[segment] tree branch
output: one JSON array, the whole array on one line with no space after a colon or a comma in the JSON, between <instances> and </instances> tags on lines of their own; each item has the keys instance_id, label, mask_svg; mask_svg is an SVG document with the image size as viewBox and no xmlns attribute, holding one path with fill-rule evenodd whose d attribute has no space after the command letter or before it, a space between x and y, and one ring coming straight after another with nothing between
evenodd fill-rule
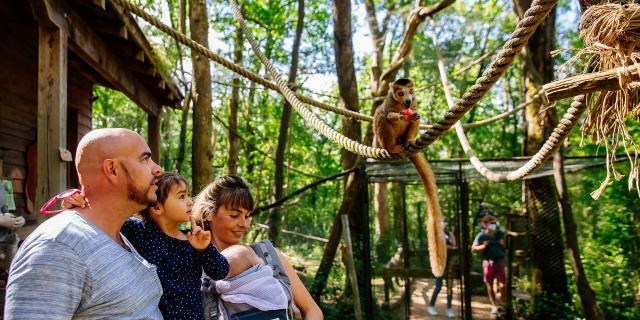
<instances>
[{"instance_id":1,"label":"tree branch","mask_svg":"<svg viewBox=\"0 0 640 320\"><path fill-rule=\"evenodd\" d=\"M428 7L417 7L410 13L407 19L406 28L402 39L390 64L388 69L381 75L379 82L377 96L384 96L388 90L388 85L395 76L406 59L410 52L413 38L420 24L427 18L443 10L453 4L456 0L443 0L443 1Z\"/></svg>"}]
</instances>

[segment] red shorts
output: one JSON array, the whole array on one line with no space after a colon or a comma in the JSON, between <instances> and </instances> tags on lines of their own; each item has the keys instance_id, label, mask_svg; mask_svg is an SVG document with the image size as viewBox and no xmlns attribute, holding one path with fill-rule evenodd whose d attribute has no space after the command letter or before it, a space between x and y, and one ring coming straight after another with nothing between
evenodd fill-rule
<instances>
[{"instance_id":1,"label":"red shorts","mask_svg":"<svg viewBox=\"0 0 640 320\"><path fill-rule=\"evenodd\" d=\"M498 260L492 260L484 259L483 262L483 279L485 283L493 284L493 280L496 279L500 283L505 283L505 274L503 261L502 259Z\"/></svg>"}]
</instances>

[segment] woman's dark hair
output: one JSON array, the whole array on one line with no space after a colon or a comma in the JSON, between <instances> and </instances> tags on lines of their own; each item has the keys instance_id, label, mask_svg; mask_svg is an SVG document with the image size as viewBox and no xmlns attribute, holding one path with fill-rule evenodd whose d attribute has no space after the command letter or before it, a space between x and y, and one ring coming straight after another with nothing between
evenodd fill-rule
<instances>
[{"instance_id":1,"label":"woman's dark hair","mask_svg":"<svg viewBox=\"0 0 640 320\"><path fill-rule=\"evenodd\" d=\"M169 172L165 172L156 177L156 182L157 188L156 193L157 199L156 203L164 204L167 199L169 194L174 186L178 186L182 184L188 186L187 182L183 177L176 173ZM150 213L150 208L146 208L139 213L142 218L146 221L149 221Z\"/></svg>"},{"instance_id":2,"label":"woman's dark hair","mask_svg":"<svg viewBox=\"0 0 640 320\"><path fill-rule=\"evenodd\" d=\"M230 209L236 209L243 208L249 211L253 210L254 202L249 187L243 179L234 175L222 176L217 178L203 189L194 199L193 212L194 220L201 225L205 225L204 222L209 221L210 215L216 214L221 207L224 206Z\"/></svg>"}]
</instances>

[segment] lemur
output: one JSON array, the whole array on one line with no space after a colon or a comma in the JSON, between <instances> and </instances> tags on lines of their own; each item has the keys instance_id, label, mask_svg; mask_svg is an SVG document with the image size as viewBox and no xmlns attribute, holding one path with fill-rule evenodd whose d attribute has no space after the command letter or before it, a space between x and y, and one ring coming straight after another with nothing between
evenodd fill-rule
<instances>
[{"instance_id":1,"label":"lemur","mask_svg":"<svg viewBox=\"0 0 640 320\"><path fill-rule=\"evenodd\" d=\"M383 104L376 110L373 120L374 136L374 146L383 148L392 153L404 154L404 146L414 140L419 131L420 117L415 111L417 104L413 89L413 80L402 78L390 84L390 90ZM427 207L429 218L427 223L428 243L431 268L434 276L439 277L443 275L446 263L446 243L442 223L442 216L437 191L435 177L430 165L421 153L417 152L407 155L414 165L421 178L427 199Z\"/></svg>"}]
</instances>

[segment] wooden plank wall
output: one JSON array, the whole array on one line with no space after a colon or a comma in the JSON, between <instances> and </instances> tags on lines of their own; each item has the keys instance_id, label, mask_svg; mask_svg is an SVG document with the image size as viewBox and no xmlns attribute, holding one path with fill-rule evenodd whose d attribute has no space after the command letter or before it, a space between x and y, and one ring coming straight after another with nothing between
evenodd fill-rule
<instances>
[{"instance_id":1,"label":"wooden plank wall","mask_svg":"<svg viewBox=\"0 0 640 320\"><path fill-rule=\"evenodd\" d=\"M77 144L82 137L91 130L92 122L92 108L91 108L94 80L88 77L75 66L70 64L68 71L68 87L67 148L72 154L75 160ZM68 178L68 187L78 188L79 184L74 164L70 163Z\"/></svg>"},{"instance_id":2,"label":"wooden plank wall","mask_svg":"<svg viewBox=\"0 0 640 320\"><path fill-rule=\"evenodd\" d=\"M3 161L2 175L13 181L14 193L18 214L23 215L29 221L35 221L36 214L27 212L25 189L27 174L27 150L30 145L36 143L37 123L37 103L38 27L27 1L10 1L4 6L0 6L0 18L4 26L0 30L0 56L0 157ZM91 103L94 80L88 74L82 63L70 63L68 71L68 119L67 144L74 157L78 140L91 130L92 122ZM77 188L78 182L73 163L70 163L68 185ZM77 56L70 55L70 59L77 59ZM39 204L34 205L39 209Z\"/></svg>"},{"instance_id":3,"label":"wooden plank wall","mask_svg":"<svg viewBox=\"0 0 640 320\"><path fill-rule=\"evenodd\" d=\"M27 2L17 1L8 1L0 8L0 18L4 25L0 30L0 80L0 156L4 160L3 171L4 178L9 178L13 180L14 193L18 214L22 214L29 220L35 219L35 214L27 215L25 192L25 185L27 174L27 166L26 153L28 146L36 142L37 109L37 49L38 29Z\"/></svg>"}]
</instances>

